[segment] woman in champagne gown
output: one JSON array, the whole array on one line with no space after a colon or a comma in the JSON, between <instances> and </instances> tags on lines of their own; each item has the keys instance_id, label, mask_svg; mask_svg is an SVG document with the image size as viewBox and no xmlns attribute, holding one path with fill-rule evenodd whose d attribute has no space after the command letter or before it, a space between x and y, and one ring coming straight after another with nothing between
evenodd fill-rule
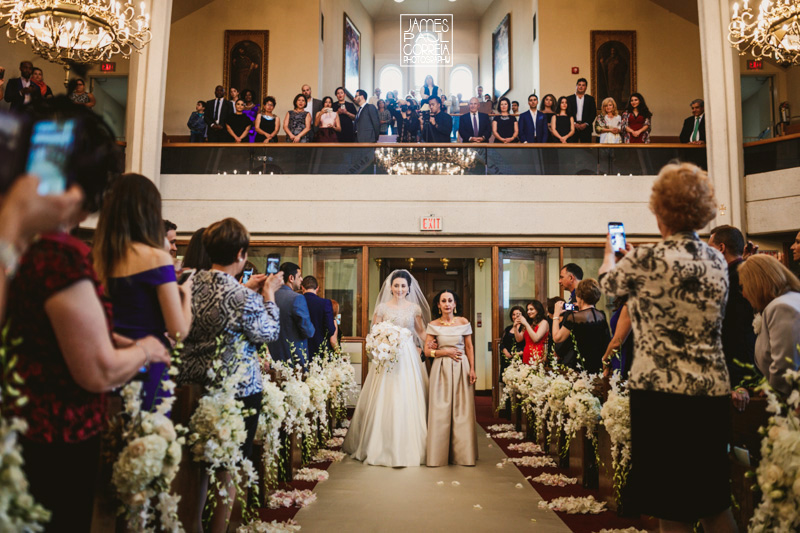
<instances>
[{"instance_id":1,"label":"woman in champagne gown","mask_svg":"<svg viewBox=\"0 0 800 533\"><path fill-rule=\"evenodd\" d=\"M373 318L373 325L383 321L388 321L413 333L400 344L398 360L391 369L380 369L370 361L368 376L365 381L342 449L354 458L368 464L395 467L419 466L426 463L427 407L427 372L420 355L421 340L430 317L428 306L416 280L406 270L396 270L387 278L379 295Z\"/></svg>"},{"instance_id":2,"label":"woman in champagne gown","mask_svg":"<svg viewBox=\"0 0 800 533\"><path fill-rule=\"evenodd\" d=\"M458 316L460 306L458 297L453 291L443 290L433 300L435 320L428 324L425 353L433 359L430 377L427 444L427 467L454 465L475 466L478 457L474 391L475 378L474 351L471 337L472 329L468 319Z\"/></svg>"}]
</instances>

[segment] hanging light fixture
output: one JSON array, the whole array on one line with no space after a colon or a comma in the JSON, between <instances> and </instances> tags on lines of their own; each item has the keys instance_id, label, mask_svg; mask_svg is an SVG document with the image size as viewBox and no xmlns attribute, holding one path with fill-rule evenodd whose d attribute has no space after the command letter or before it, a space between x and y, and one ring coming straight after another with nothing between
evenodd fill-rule
<instances>
[{"instance_id":1,"label":"hanging light fixture","mask_svg":"<svg viewBox=\"0 0 800 533\"><path fill-rule=\"evenodd\" d=\"M757 15L745 0L740 12L738 3L733 4L733 14L729 27L728 41L743 55L748 53L757 58L772 57L779 62L800 65L800 0L762 0L758 6Z\"/></svg>"},{"instance_id":2,"label":"hanging light fixture","mask_svg":"<svg viewBox=\"0 0 800 533\"><path fill-rule=\"evenodd\" d=\"M464 174L465 170L473 167L476 163L477 152L471 149L459 148L376 148L375 153L377 163L386 169L389 174L402 175L414 174L437 175L449 175Z\"/></svg>"},{"instance_id":3,"label":"hanging light fixture","mask_svg":"<svg viewBox=\"0 0 800 533\"><path fill-rule=\"evenodd\" d=\"M123 3L113 0L0 0L0 23L8 23L7 34L9 41L29 43L36 54L54 63L66 64L70 62L87 63L106 61L118 53L127 59L134 52L139 52L151 39L149 14L145 11L145 3L141 2L138 9L129 1Z\"/></svg>"}]
</instances>

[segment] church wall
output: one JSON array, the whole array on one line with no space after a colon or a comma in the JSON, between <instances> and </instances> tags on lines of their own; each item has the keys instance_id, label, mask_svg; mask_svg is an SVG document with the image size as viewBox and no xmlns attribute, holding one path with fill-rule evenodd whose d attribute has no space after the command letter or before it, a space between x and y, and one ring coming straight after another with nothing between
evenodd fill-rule
<instances>
[{"instance_id":1,"label":"church wall","mask_svg":"<svg viewBox=\"0 0 800 533\"><path fill-rule=\"evenodd\" d=\"M320 9L324 17L324 42L320 43L320 81L314 89L315 97L329 96L334 97L334 92L337 87L344 85L343 70L343 45L344 15L345 11L361 34L361 52L360 87L371 95L374 87L373 82L373 64L374 44L375 40L372 19L359 0L320 0ZM313 42L319 42L319 31L317 30L316 37L310 35L306 36L305 32L297 33Z\"/></svg>"},{"instance_id":2,"label":"church wall","mask_svg":"<svg viewBox=\"0 0 800 533\"><path fill-rule=\"evenodd\" d=\"M799 171L794 168L745 176L745 191L748 234L764 234L785 231L796 231L798 227L798 219L797 214L800 210L800 181L797 177Z\"/></svg>"},{"instance_id":3,"label":"church wall","mask_svg":"<svg viewBox=\"0 0 800 533\"><path fill-rule=\"evenodd\" d=\"M510 28L511 82L510 90L505 96L512 100L520 101L522 111L529 94L533 92L541 92L534 85L535 78L532 67L534 57L532 20L533 14L533 3L528 1L510 0L495 0L487 9L481 20L479 33L480 51L480 80L486 94L493 94L492 57L492 34L506 15L510 12ZM541 28L541 16L538 16L539 28ZM546 82L546 78L542 78L542 83Z\"/></svg>"},{"instance_id":4,"label":"church wall","mask_svg":"<svg viewBox=\"0 0 800 533\"><path fill-rule=\"evenodd\" d=\"M277 99L276 114L282 119L291 107L292 101L304 83L311 84L316 97L319 75L319 0L273 0L267 3L257 0L240 0L236 2L217 0L171 24L165 100L164 132L169 135L189 135L186 123L198 100L213 99L214 86L222 83L224 30L269 30L268 74L267 92Z\"/></svg>"}]
</instances>

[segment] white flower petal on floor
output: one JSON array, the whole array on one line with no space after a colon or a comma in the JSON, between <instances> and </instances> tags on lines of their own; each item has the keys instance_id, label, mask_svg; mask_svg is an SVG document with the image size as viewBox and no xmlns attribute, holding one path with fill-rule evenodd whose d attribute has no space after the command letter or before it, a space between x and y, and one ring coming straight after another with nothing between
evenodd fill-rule
<instances>
[{"instance_id":1,"label":"white flower petal on floor","mask_svg":"<svg viewBox=\"0 0 800 533\"><path fill-rule=\"evenodd\" d=\"M558 512L562 512L568 514L598 514L605 511L606 502L596 500L593 496L581 497L574 497L570 496L556 498L548 502L543 500L539 502L539 508L544 509L550 509Z\"/></svg>"}]
</instances>

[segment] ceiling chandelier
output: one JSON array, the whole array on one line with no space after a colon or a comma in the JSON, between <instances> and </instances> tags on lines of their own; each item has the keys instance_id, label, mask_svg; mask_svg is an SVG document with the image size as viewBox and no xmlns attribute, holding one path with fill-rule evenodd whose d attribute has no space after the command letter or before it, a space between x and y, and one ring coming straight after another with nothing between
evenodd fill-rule
<instances>
[{"instance_id":1,"label":"ceiling chandelier","mask_svg":"<svg viewBox=\"0 0 800 533\"><path fill-rule=\"evenodd\" d=\"M464 174L464 171L475 166L477 152L473 149L457 148L377 148L374 153L378 164L385 168L389 174L402 175L414 174L437 175L449 175Z\"/></svg>"},{"instance_id":2,"label":"ceiling chandelier","mask_svg":"<svg viewBox=\"0 0 800 533\"><path fill-rule=\"evenodd\" d=\"M757 15L745 0L740 13L738 3L733 4L733 14L729 27L728 41L743 55L749 53L756 58L770 56L779 62L800 65L800 2L796 0L764 0L759 3Z\"/></svg>"},{"instance_id":3,"label":"ceiling chandelier","mask_svg":"<svg viewBox=\"0 0 800 533\"><path fill-rule=\"evenodd\" d=\"M0 21L8 24L7 35L10 41L30 43L36 54L52 62L63 64L70 62L89 63L109 60L112 55L120 54L127 59L135 51L140 51L151 39L149 15L145 11L144 1L137 10L129 0L124 3L112 0L0 0Z\"/></svg>"}]
</instances>

